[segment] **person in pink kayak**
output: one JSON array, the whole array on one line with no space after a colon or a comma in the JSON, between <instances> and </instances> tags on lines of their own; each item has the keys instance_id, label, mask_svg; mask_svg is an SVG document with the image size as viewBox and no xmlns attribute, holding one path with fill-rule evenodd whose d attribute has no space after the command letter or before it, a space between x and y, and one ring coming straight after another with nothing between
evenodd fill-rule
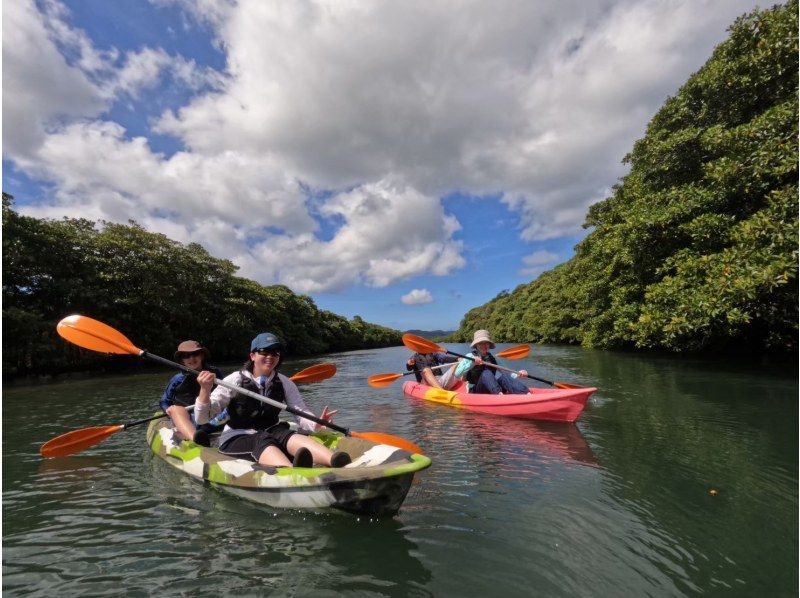
<instances>
[{"instance_id":1,"label":"person in pink kayak","mask_svg":"<svg viewBox=\"0 0 800 598\"><path fill-rule=\"evenodd\" d=\"M214 387L214 375L204 371L197 377L201 389L195 404L195 418L198 423L206 423L215 415L227 410L228 419L220 438L219 453L253 461L265 466L278 466L311 467L315 463L325 466L344 467L352 461L346 452L334 452L305 434L316 430L321 426L310 420L296 416L299 432L291 430L289 424L279 420L281 409L224 386ZM252 340L248 360L242 369L227 376L224 381L311 415L294 382L278 372L284 350L282 343L274 334L266 332L258 335ZM330 421L332 415L325 408L321 418Z\"/></svg>"},{"instance_id":2,"label":"person in pink kayak","mask_svg":"<svg viewBox=\"0 0 800 598\"><path fill-rule=\"evenodd\" d=\"M452 388L459 382L455 375L455 364L457 359L444 353L439 353L425 354L415 353L410 357L406 363L406 369L413 372L418 382L423 383L435 388L442 388L448 390ZM454 364L449 367L440 368L437 366L445 366L448 364ZM438 371L438 374L433 372L435 367Z\"/></svg>"},{"instance_id":3,"label":"person in pink kayak","mask_svg":"<svg viewBox=\"0 0 800 598\"><path fill-rule=\"evenodd\" d=\"M455 375L458 379L466 381L470 393L483 394L527 394L528 387L513 376L490 367L485 364L489 363L498 365L495 357L489 351L495 348L495 344L491 339L488 331L482 329L475 331L471 345L472 349L470 356L474 359L461 359L456 367ZM519 377L527 377L527 370L519 370Z\"/></svg>"}]
</instances>

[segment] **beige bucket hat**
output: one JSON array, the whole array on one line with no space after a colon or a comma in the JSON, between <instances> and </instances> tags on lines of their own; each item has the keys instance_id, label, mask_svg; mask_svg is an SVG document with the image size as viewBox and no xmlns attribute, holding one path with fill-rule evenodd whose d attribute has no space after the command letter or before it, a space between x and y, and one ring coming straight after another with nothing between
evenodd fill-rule
<instances>
[{"instance_id":1,"label":"beige bucket hat","mask_svg":"<svg viewBox=\"0 0 800 598\"><path fill-rule=\"evenodd\" d=\"M473 347L477 344L481 342L490 342L490 348L495 349L495 343L491 339L488 330L482 330L477 330L474 334L473 340L470 346Z\"/></svg>"},{"instance_id":2,"label":"beige bucket hat","mask_svg":"<svg viewBox=\"0 0 800 598\"><path fill-rule=\"evenodd\" d=\"M179 344L175 353L174 356L175 361L179 361L182 354L191 353L199 351L203 352L204 360L208 360L210 357L210 352L198 342L194 340L186 340Z\"/></svg>"}]
</instances>

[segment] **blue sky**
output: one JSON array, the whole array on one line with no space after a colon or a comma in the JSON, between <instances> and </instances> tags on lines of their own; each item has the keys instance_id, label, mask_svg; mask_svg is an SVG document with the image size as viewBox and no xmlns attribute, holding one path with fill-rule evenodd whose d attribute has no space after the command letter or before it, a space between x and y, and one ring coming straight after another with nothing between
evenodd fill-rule
<instances>
[{"instance_id":1,"label":"blue sky","mask_svg":"<svg viewBox=\"0 0 800 598\"><path fill-rule=\"evenodd\" d=\"M455 329L466 311L566 260L586 232L581 226L589 205L604 198L627 169L621 161L657 109L708 57L734 18L756 7L747 0L578 0L553 3L510 1L343 2L324 0L285 3L266 0L19 1L3 3L3 190L15 196L17 210L36 217L76 216L122 222L130 219L181 242L200 242L214 255L232 260L244 275L265 284L281 283L312 297L320 308L401 329Z\"/></svg>"}]
</instances>

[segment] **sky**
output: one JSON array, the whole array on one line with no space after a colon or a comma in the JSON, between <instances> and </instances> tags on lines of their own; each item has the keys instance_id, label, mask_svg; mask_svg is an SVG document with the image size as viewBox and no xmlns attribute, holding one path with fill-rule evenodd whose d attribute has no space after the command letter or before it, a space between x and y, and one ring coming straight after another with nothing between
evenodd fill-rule
<instances>
[{"instance_id":1,"label":"sky","mask_svg":"<svg viewBox=\"0 0 800 598\"><path fill-rule=\"evenodd\" d=\"M467 311L569 259L588 231L582 227L589 206L605 198L629 167L622 161L658 109L709 57L735 18L759 6L748 0L403 0L149 0L16 0L2 3L3 191L13 195L18 212L40 218L78 217L124 223L130 220L182 243L196 242L239 267L238 274L265 284L282 284L312 297L319 308L399 329L454 330Z\"/></svg>"}]
</instances>

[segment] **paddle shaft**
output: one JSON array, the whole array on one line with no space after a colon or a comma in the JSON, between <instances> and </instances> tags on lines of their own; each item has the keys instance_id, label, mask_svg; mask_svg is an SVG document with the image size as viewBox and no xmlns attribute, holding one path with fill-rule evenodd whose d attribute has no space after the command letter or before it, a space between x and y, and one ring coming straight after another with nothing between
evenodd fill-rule
<instances>
[{"instance_id":1,"label":"paddle shaft","mask_svg":"<svg viewBox=\"0 0 800 598\"><path fill-rule=\"evenodd\" d=\"M128 429L128 428L159 419L167 417L167 413L162 413L162 414L155 416L123 424L122 425L122 430ZM191 412L194 408L194 404L186 407L186 411Z\"/></svg>"},{"instance_id":2,"label":"paddle shaft","mask_svg":"<svg viewBox=\"0 0 800 598\"><path fill-rule=\"evenodd\" d=\"M217 379L215 384L235 391L246 396L250 397L298 416L309 420L344 434L350 437L351 434L349 429L332 423L300 410L280 402L230 383ZM197 375L201 372L188 367L142 350L139 354L140 357L158 362L173 367L177 368L189 374Z\"/></svg>"},{"instance_id":3,"label":"paddle shaft","mask_svg":"<svg viewBox=\"0 0 800 598\"><path fill-rule=\"evenodd\" d=\"M423 368L426 369L437 370L449 367L453 367L457 365L456 363L446 363L448 364L443 364L435 366L433 366L429 368ZM405 376L410 375L415 373L415 370L412 370L401 374L401 376Z\"/></svg>"},{"instance_id":4,"label":"paddle shaft","mask_svg":"<svg viewBox=\"0 0 800 598\"><path fill-rule=\"evenodd\" d=\"M512 373L519 373L518 371L505 367L488 362L484 361L482 365L500 370ZM528 374L526 377L554 386L555 383L542 378L541 378ZM467 355L461 354L447 350L444 351L448 354L464 358L474 361L475 358Z\"/></svg>"}]
</instances>

